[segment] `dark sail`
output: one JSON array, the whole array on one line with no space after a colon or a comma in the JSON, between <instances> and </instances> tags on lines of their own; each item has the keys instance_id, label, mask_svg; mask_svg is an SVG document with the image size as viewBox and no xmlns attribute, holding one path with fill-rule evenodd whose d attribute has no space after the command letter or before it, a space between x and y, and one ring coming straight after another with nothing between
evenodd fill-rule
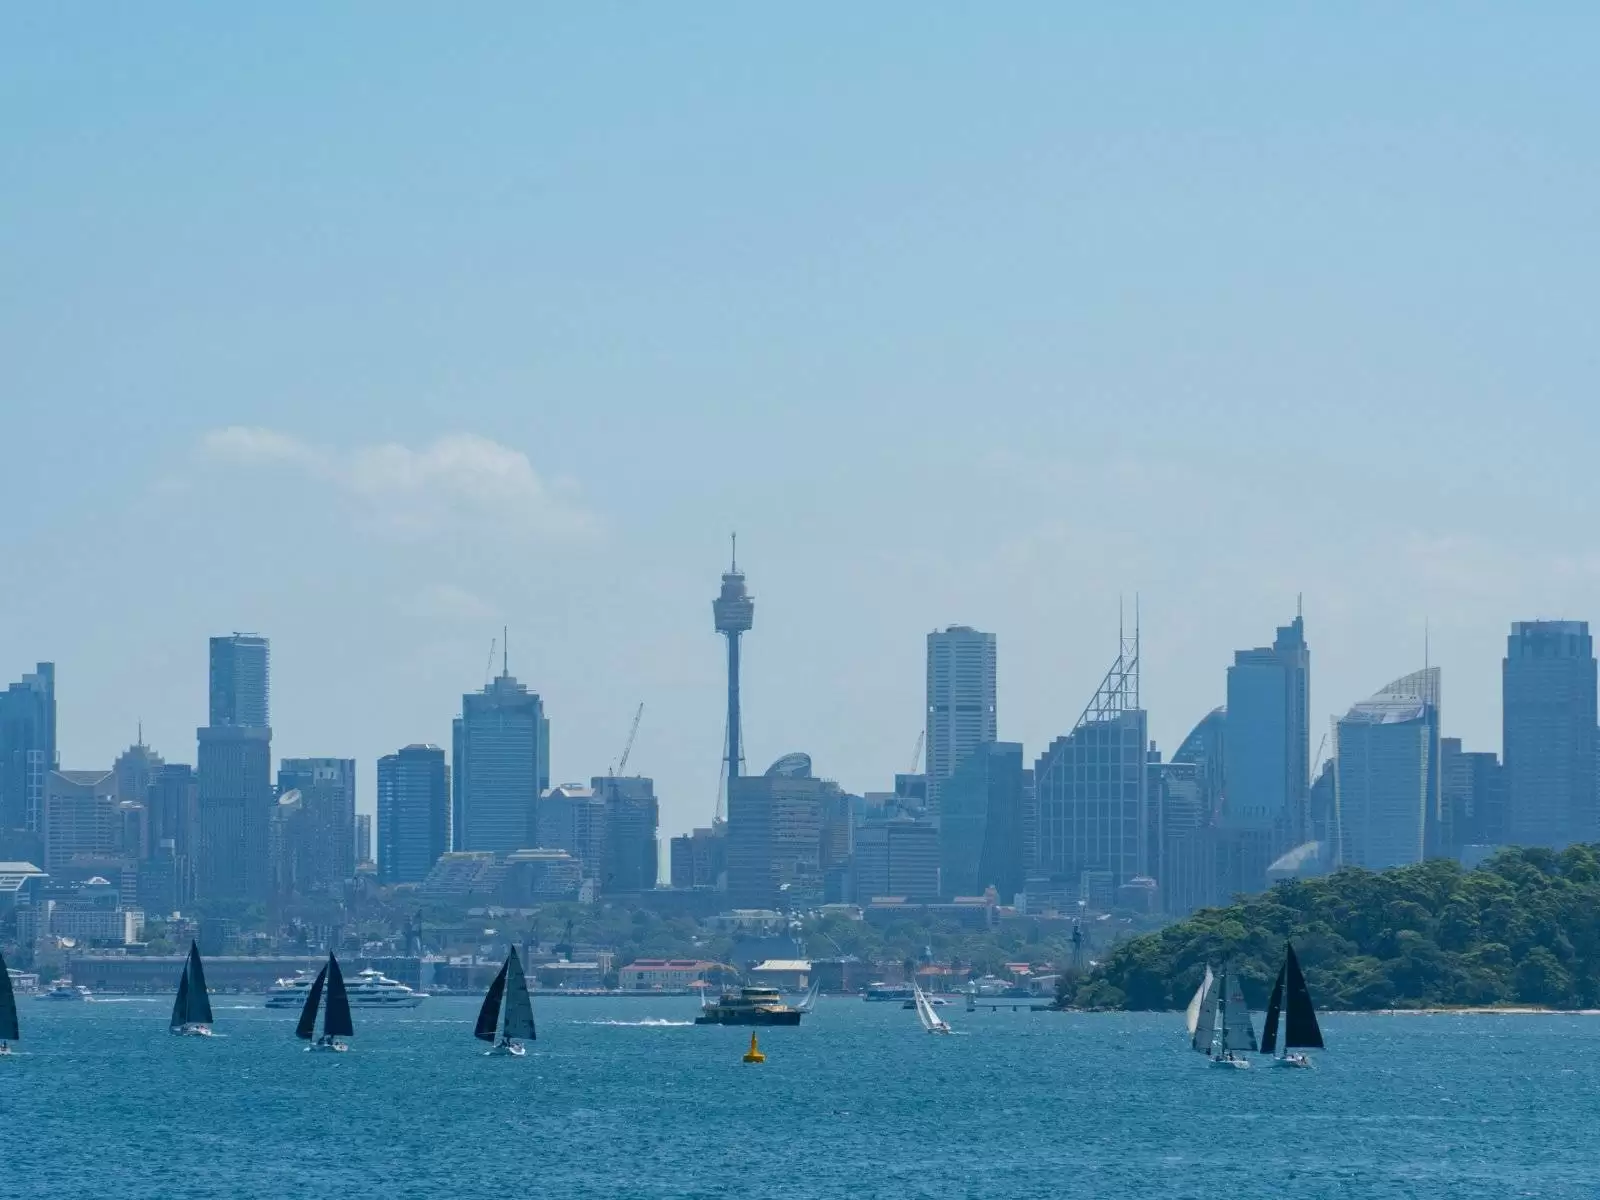
<instances>
[{"instance_id":1,"label":"dark sail","mask_svg":"<svg viewBox=\"0 0 1600 1200\"><path fill-rule=\"evenodd\" d=\"M480 1040L495 1042L497 1035L502 999L506 984L509 958L496 976L486 994L477 1019L474 1036Z\"/></svg>"},{"instance_id":2,"label":"dark sail","mask_svg":"<svg viewBox=\"0 0 1600 1200\"><path fill-rule=\"evenodd\" d=\"M0 1041L16 1041L19 1037L18 1017L13 989L10 981L10 977L2 957L0 957Z\"/></svg>"},{"instance_id":3,"label":"dark sail","mask_svg":"<svg viewBox=\"0 0 1600 1200\"><path fill-rule=\"evenodd\" d=\"M1285 980L1285 970L1281 967L1271 992L1265 1019L1261 1041L1261 1052L1268 1054L1275 1054L1278 1028Z\"/></svg>"},{"instance_id":4,"label":"dark sail","mask_svg":"<svg viewBox=\"0 0 1600 1200\"><path fill-rule=\"evenodd\" d=\"M169 1023L170 1027L177 1028L183 1025L187 1020L189 993L189 971L186 964L185 970L181 973L175 1001Z\"/></svg>"},{"instance_id":5,"label":"dark sail","mask_svg":"<svg viewBox=\"0 0 1600 1200\"><path fill-rule=\"evenodd\" d=\"M328 994L324 1022L324 1034L330 1036L353 1036L353 1028L349 1003L341 970L335 957L330 953L328 968Z\"/></svg>"},{"instance_id":6,"label":"dark sail","mask_svg":"<svg viewBox=\"0 0 1600 1200\"><path fill-rule=\"evenodd\" d=\"M314 1036L317 1012L328 968L325 964L317 975L311 987L301 1013L295 1032L299 1039L309 1040Z\"/></svg>"},{"instance_id":7,"label":"dark sail","mask_svg":"<svg viewBox=\"0 0 1600 1200\"><path fill-rule=\"evenodd\" d=\"M196 943L192 941L185 977L187 985L187 1002L184 1021L191 1024L212 1025L213 1016L199 952Z\"/></svg>"},{"instance_id":8,"label":"dark sail","mask_svg":"<svg viewBox=\"0 0 1600 1200\"><path fill-rule=\"evenodd\" d=\"M536 1036L532 1007L524 971L513 947L507 961L509 972L506 989L504 1030L506 1038L516 1040L534 1040Z\"/></svg>"},{"instance_id":9,"label":"dark sail","mask_svg":"<svg viewBox=\"0 0 1600 1200\"><path fill-rule=\"evenodd\" d=\"M1284 1048L1324 1048L1324 1042L1307 986L1292 945L1287 945L1284 971L1286 975L1286 1010Z\"/></svg>"}]
</instances>

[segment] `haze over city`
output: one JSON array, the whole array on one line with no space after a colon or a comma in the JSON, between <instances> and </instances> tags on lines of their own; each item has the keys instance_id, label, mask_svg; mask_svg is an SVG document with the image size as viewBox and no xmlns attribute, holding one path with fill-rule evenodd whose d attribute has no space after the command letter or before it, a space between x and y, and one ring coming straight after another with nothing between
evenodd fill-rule
<instances>
[{"instance_id":1,"label":"haze over city","mask_svg":"<svg viewBox=\"0 0 1600 1200\"><path fill-rule=\"evenodd\" d=\"M509 666L547 705L554 781L604 774L646 704L630 766L656 779L663 838L710 819L723 740L724 651L708 612L734 529L758 615L743 645L744 734L751 771L794 749L852 791L891 787L923 728L925 634L957 622L997 634L999 733L1034 754L1073 725L1117 651L1118 608L1139 599L1149 733L1167 753L1216 704L1234 649L1267 644L1304 596L1313 748L1330 718L1425 660L1442 668L1443 731L1485 751L1500 744L1500 662L1512 620L1593 617L1600 548L1593 524L1595 103L1587 58L1598 17L1577 7L1544 24L1491 8L1455 24L1359 5L1325 11L1171 10L1154 29L1132 14L1014 5L998 22L971 11L879 8L786 20L720 8L681 13L505 6L460 15L384 6L319 12L187 10L181 23L133 11L1 15L0 402L7 420L0 548L12 577L0 630L0 681L55 661L62 766L104 768L137 732L171 761L190 761L207 706L207 637L239 630L271 637L273 755L355 757L360 811L372 812L374 760L411 741L447 742L463 693L483 687L490 639L509 627Z\"/></svg>"}]
</instances>

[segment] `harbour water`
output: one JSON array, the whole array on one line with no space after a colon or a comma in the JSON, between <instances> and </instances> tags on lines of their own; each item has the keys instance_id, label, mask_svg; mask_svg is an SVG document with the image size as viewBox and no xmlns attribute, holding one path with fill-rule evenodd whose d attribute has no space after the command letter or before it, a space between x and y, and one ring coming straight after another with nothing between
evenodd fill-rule
<instances>
[{"instance_id":1,"label":"harbour water","mask_svg":"<svg viewBox=\"0 0 1600 1200\"><path fill-rule=\"evenodd\" d=\"M165 1033L169 997L60 1004L23 1000L21 1053L0 1063L0 1167L10 1195L53 1198L475 1197L479 1196L816 1198L1227 1197L1232 1200L1309 1197L1596 1197L1600 1190L1600 1016L1324 1015L1329 1049L1315 1071L1213 1071L1184 1045L1181 1014L1077 1015L942 1010L956 1034L929 1038L901 1007L826 998L798 1029L760 1030L766 1064L743 1065L749 1029L692 1026L693 999L536 999L540 1036L526 1059L488 1058L470 1035L476 1001L441 997L406 1012L358 1011L349 1055L306 1055L292 1036L294 1013L263 1010L258 997L215 997L218 1038L176 1039Z\"/></svg>"}]
</instances>

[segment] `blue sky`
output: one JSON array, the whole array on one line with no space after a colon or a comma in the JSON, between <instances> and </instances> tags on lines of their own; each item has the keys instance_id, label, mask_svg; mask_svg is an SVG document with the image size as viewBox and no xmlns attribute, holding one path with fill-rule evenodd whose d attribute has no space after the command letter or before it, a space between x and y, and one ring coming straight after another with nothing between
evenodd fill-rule
<instances>
[{"instance_id":1,"label":"blue sky","mask_svg":"<svg viewBox=\"0 0 1600 1200\"><path fill-rule=\"evenodd\" d=\"M1265 643L1305 594L1316 741L1329 716L1421 664L1425 623L1443 680L1446 731L1497 748L1499 661L1511 619L1598 616L1594 479L1599 105L1591 65L1600 17L1590 6L1018 5L712 6L403 5L8 9L0 15L0 557L0 679L57 660L64 765L106 765L136 727L169 759L189 760L205 708L205 637L241 628L273 638L275 751L360 757L366 811L375 757L411 740L446 742L461 692L481 685L490 636L511 626L511 669L547 696L557 778L604 773L645 701L633 766L658 778L666 834L710 818L722 742L721 651L708 611L735 527L758 608L746 655L746 736L752 768L796 748L854 790L877 788L909 765L920 719L924 633L960 621L999 633L1001 732L1034 752L1071 726L1115 651L1118 595L1142 597L1145 700L1164 751L1221 698L1232 649Z\"/></svg>"}]
</instances>

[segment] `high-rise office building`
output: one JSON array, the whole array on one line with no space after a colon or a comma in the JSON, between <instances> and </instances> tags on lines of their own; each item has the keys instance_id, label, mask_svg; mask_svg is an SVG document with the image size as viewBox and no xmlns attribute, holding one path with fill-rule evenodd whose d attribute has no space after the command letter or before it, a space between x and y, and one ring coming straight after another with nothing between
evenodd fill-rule
<instances>
[{"instance_id":1,"label":"high-rise office building","mask_svg":"<svg viewBox=\"0 0 1600 1200\"><path fill-rule=\"evenodd\" d=\"M1503 765L1506 792L1505 837L1510 844L1561 848L1574 842L1594 841L1597 836L1596 749L1596 663L1588 623L1580 621L1514 622L1503 662Z\"/></svg>"},{"instance_id":2,"label":"high-rise office building","mask_svg":"<svg viewBox=\"0 0 1600 1200\"><path fill-rule=\"evenodd\" d=\"M727 848L727 884L729 908L765 909L795 906L796 897L822 894L821 855L826 784L811 775L809 756L788 754L760 776L742 775L730 782L728 797Z\"/></svg>"},{"instance_id":3,"label":"high-rise office building","mask_svg":"<svg viewBox=\"0 0 1600 1200\"><path fill-rule=\"evenodd\" d=\"M373 862L373 814L358 813L355 818L355 853L358 865Z\"/></svg>"},{"instance_id":4,"label":"high-rise office building","mask_svg":"<svg viewBox=\"0 0 1600 1200\"><path fill-rule=\"evenodd\" d=\"M1496 846L1505 844L1505 802L1504 775L1499 756L1493 752L1465 751L1459 738L1441 738L1441 811L1444 828L1441 851L1448 856L1459 857L1468 846Z\"/></svg>"},{"instance_id":5,"label":"high-rise office building","mask_svg":"<svg viewBox=\"0 0 1600 1200\"><path fill-rule=\"evenodd\" d=\"M726 824L713 827L695 829L690 834L673 837L670 842L670 880L672 888L717 887L725 880L727 866Z\"/></svg>"},{"instance_id":6,"label":"high-rise office building","mask_svg":"<svg viewBox=\"0 0 1600 1200\"><path fill-rule=\"evenodd\" d=\"M193 767L187 764L163 764L150 781L145 798L149 827L149 840L153 852L164 841L170 841L175 855L192 861L199 844L199 798L198 781Z\"/></svg>"},{"instance_id":7,"label":"high-rise office building","mask_svg":"<svg viewBox=\"0 0 1600 1200\"><path fill-rule=\"evenodd\" d=\"M499 854L538 846L537 801L549 785L549 725L540 696L531 692L504 669L482 692L463 695L462 713L453 726L453 848L457 851L492 851Z\"/></svg>"},{"instance_id":8,"label":"high-rise office building","mask_svg":"<svg viewBox=\"0 0 1600 1200\"><path fill-rule=\"evenodd\" d=\"M266 900L271 886L268 840L275 800L271 775L271 743L267 639L249 633L210 639L209 725L197 731L201 843L197 856L198 890L203 899Z\"/></svg>"},{"instance_id":9,"label":"high-rise office building","mask_svg":"<svg viewBox=\"0 0 1600 1200\"><path fill-rule=\"evenodd\" d=\"M940 811L940 794L944 782L979 744L997 741L997 660L995 635L964 626L952 626L927 634L926 693L926 765L928 808L934 815Z\"/></svg>"},{"instance_id":10,"label":"high-rise office building","mask_svg":"<svg viewBox=\"0 0 1600 1200\"><path fill-rule=\"evenodd\" d=\"M540 797L537 824L540 848L564 850L578 861L583 879L601 881L606 870L607 795L591 786L568 783L551 787Z\"/></svg>"},{"instance_id":11,"label":"high-rise office building","mask_svg":"<svg viewBox=\"0 0 1600 1200\"><path fill-rule=\"evenodd\" d=\"M119 799L143 803L146 799L149 788L164 765L162 757L142 742L142 732L140 740L126 749L113 763L113 773L116 778L116 789Z\"/></svg>"},{"instance_id":12,"label":"high-rise office building","mask_svg":"<svg viewBox=\"0 0 1600 1200\"><path fill-rule=\"evenodd\" d=\"M209 681L209 726L214 727L232 726L258 728L269 727L269 644L266 638L253 634L236 634L210 638Z\"/></svg>"},{"instance_id":13,"label":"high-rise office building","mask_svg":"<svg viewBox=\"0 0 1600 1200\"><path fill-rule=\"evenodd\" d=\"M602 892L616 893L648 890L657 887L659 863L658 839L659 805L653 790L653 779L641 776L604 776L591 779L592 792L605 798L604 871L599 881Z\"/></svg>"},{"instance_id":14,"label":"high-rise office building","mask_svg":"<svg viewBox=\"0 0 1600 1200\"><path fill-rule=\"evenodd\" d=\"M378 760L377 780L378 880L381 884L420 883L442 855L449 851L450 821L450 774L442 747L415 743Z\"/></svg>"},{"instance_id":15,"label":"high-rise office building","mask_svg":"<svg viewBox=\"0 0 1600 1200\"><path fill-rule=\"evenodd\" d=\"M1238 651L1227 674L1225 785L1226 804L1221 823L1231 829L1270 831L1280 851L1306 840L1305 798L1309 780L1309 655L1302 618L1298 615L1288 626L1279 627L1272 647Z\"/></svg>"},{"instance_id":16,"label":"high-rise office building","mask_svg":"<svg viewBox=\"0 0 1600 1200\"><path fill-rule=\"evenodd\" d=\"M59 770L51 772L47 780L42 824L45 847L44 869L52 874L58 874L74 860L122 859L126 848L113 772L104 770Z\"/></svg>"},{"instance_id":17,"label":"high-rise office building","mask_svg":"<svg viewBox=\"0 0 1600 1200\"><path fill-rule=\"evenodd\" d=\"M356 765L353 759L325 758L286 758L281 761L278 774L278 791L280 799L292 790L301 793L301 833L308 840L301 857L300 886L307 891L340 893L344 881L354 877L356 864L354 837L356 794Z\"/></svg>"},{"instance_id":18,"label":"high-rise office building","mask_svg":"<svg viewBox=\"0 0 1600 1200\"><path fill-rule=\"evenodd\" d=\"M1338 817L1337 860L1340 864L1378 870L1421 862L1438 839L1441 785L1439 720L1440 670L1434 666L1396 680L1367 700L1357 704L1335 722L1335 806Z\"/></svg>"},{"instance_id":19,"label":"high-rise office building","mask_svg":"<svg viewBox=\"0 0 1600 1200\"><path fill-rule=\"evenodd\" d=\"M1137 877L1147 877L1149 806L1147 756L1148 733L1147 714L1139 705L1139 641L1137 632L1123 639L1121 652L1070 734L1056 738L1036 762L1034 770L1038 817L1038 871L1095 903Z\"/></svg>"},{"instance_id":20,"label":"high-rise office building","mask_svg":"<svg viewBox=\"0 0 1600 1200\"><path fill-rule=\"evenodd\" d=\"M942 784L939 821L940 887L945 897L981 895L987 887L994 886L1003 903L1010 903L1023 888L1023 817L1025 796L1033 774L1023 766L1023 745L1010 742L986 742L975 748Z\"/></svg>"},{"instance_id":21,"label":"high-rise office building","mask_svg":"<svg viewBox=\"0 0 1600 1200\"><path fill-rule=\"evenodd\" d=\"M877 898L894 898L913 903L932 903L938 899L940 891L940 836L938 827L932 820L902 815L885 820L865 822L856 832L855 891L857 903L866 904Z\"/></svg>"},{"instance_id":22,"label":"high-rise office building","mask_svg":"<svg viewBox=\"0 0 1600 1200\"><path fill-rule=\"evenodd\" d=\"M43 662L0 694L0 830L26 830L37 833L41 828L45 795L49 773L57 767L55 680L54 663Z\"/></svg>"}]
</instances>

